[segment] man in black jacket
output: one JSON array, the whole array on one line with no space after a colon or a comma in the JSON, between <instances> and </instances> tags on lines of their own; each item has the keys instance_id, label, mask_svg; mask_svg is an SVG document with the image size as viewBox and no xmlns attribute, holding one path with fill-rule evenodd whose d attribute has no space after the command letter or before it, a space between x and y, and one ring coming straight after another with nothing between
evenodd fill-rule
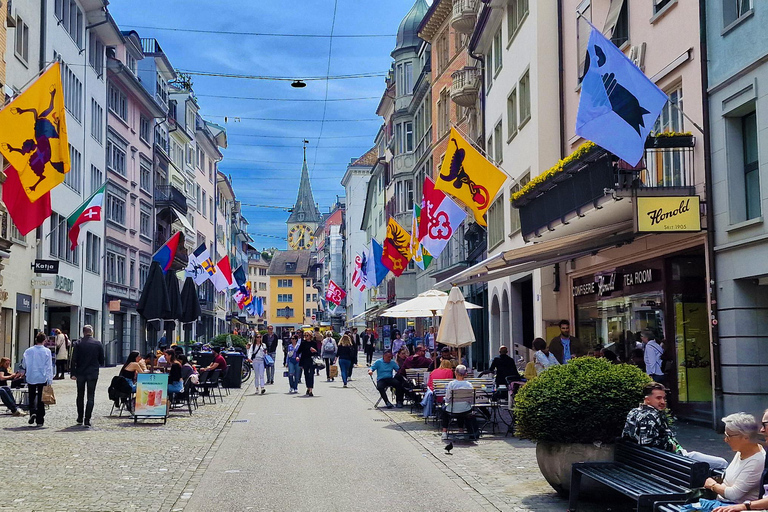
<instances>
[{"instance_id":1,"label":"man in black jacket","mask_svg":"<svg viewBox=\"0 0 768 512\"><path fill-rule=\"evenodd\" d=\"M263 341L265 344L267 349L267 353L271 356L273 361L275 361L277 346L278 348L279 338L274 332L273 326L268 326L267 329L268 333L263 337ZM274 379L275 367L273 363L272 365L266 366L266 376L267 384L274 384Z\"/></svg>"},{"instance_id":2,"label":"man in black jacket","mask_svg":"<svg viewBox=\"0 0 768 512\"><path fill-rule=\"evenodd\" d=\"M492 362L490 367L487 371L479 373L479 376L496 371L495 382L498 385L507 385L507 377L512 381L521 381L522 379L516 366L514 359L508 355L508 348L502 345L499 349L499 356L495 357Z\"/></svg>"},{"instance_id":3,"label":"man in black jacket","mask_svg":"<svg viewBox=\"0 0 768 512\"><path fill-rule=\"evenodd\" d=\"M104 348L100 341L93 338L93 327L86 324L83 328L83 337L74 344L71 365L71 379L76 380L77 390L76 404L77 408L77 425L83 424L88 429L91 425L91 417L94 406L95 392L99 374L99 368L105 364ZM87 403L84 411L84 396L87 387Z\"/></svg>"}]
</instances>

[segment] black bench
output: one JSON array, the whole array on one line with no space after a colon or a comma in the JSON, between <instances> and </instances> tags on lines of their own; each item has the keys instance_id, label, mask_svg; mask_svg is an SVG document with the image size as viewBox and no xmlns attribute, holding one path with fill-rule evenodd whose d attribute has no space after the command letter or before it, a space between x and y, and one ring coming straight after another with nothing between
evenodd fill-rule
<instances>
[{"instance_id":1,"label":"black bench","mask_svg":"<svg viewBox=\"0 0 768 512\"><path fill-rule=\"evenodd\" d=\"M586 462L572 464L572 471L569 504L569 510L573 512L577 507L582 476L588 477L615 490L637 502L637 511L652 510L656 501L673 501L686 499L694 489L702 487L709 474L709 464L702 462L698 462L686 457L654 448L645 447L626 440L621 440L616 443L614 462Z\"/></svg>"}]
</instances>

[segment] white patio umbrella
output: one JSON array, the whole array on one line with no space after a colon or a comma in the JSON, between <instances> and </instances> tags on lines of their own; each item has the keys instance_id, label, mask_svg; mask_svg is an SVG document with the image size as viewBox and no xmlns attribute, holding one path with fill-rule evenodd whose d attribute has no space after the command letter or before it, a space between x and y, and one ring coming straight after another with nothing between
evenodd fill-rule
<instances>
[{"instance_id":1,"label":"white patio umbrella","mask_svg":"<svg viewBox=\"0 0 768 512\"><path fill-rule=\"evenodd\" d=\"M442 344L458 348L468 346L476 341L475 335L467 312L466 303L463 295L458 287L453 287L450 292L443 314L437 337L438 341Z\"/></svg>"},{"instance_id":2,"label":"white patio umbrella","mask_svg":"<svg viewBox=\"0 0 768 512\"><path fill-rule=\"evenodd\" d=\"M420 294L416 297L407 301L392 307L383 312L380 316L395 318L414 318L442 316L445 308L450 296L446 293L438 290L429 290ZM465 302L466 309L478 309L482 307L469 303Z\"/></svg>"}]
</instances>

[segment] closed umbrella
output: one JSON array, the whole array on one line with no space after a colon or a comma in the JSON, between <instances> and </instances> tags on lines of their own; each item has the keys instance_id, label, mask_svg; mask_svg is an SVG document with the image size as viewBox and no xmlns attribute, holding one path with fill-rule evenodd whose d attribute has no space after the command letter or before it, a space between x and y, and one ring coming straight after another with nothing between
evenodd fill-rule
<instances>
[{"instance_id":1,"label":"closed umbrella","mask_svg":"<svg viewBox=\"0 0 768 512\"><path fill-rule=\"evenodd\" d=\"M196 322L201 315L201 310L197 293L196 285L191 277L186 277L181 294L181 314L179 318L185 332L185 346L187 346L190 340L192 323Z\"/></svg>"},{"instance_id":2,"label":"closed umbrella","mask_svg":"<svg viewBox=\"0 0 768 512\"><path fill-rule=\"evenodd\" d=\"M137 311L147 322L148 327L153 332L149 339L153 347L157 341L156 336L162 325L162 321L171 313L168 291L162 268L158 262L153 261L150 267L148 276L143 289L137 307Z\"/></svg>"},{"instance_id":3,"label":"closed umbrella","mask_svg":"<svg viewBox=\"0 0 768 512\"><path fill-rule=\"evenodd\" d=\"M453 287L450 292L446 306L444 310L437 337L438 341L442 344L458 348L468 346L476 341L475 335L465 305L465 301L463 295L458 287Z\"/></svg>"},{"instance_id":4,"label":"closed umbrella","mask_svg":"<svg viewBox=\"0 0 768 512\"><path fill-rule=\"evenodd\" d=\"M166 338L169 344L175 339L173 333L176 325L176 321L181 317L182 311L182 307L179 282L174 272L168 271L165 275L165 279L168 292L170 311L168 315L164 319L164 328L166 331Z\"/></svg>"}]
</instances>

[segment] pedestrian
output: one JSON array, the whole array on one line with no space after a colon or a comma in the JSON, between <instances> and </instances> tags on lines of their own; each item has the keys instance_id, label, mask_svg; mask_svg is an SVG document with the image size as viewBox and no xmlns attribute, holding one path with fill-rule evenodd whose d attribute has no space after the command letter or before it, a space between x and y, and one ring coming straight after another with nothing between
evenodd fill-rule
<instances>
[{"instance_id":1,"label":"pedestrian","mask_svg":"<svg viewBox=\"0 0 768 512\"><path fill-rule=\"evenodd\" d=\"M323 341L321 354L325 364L326 373L328 383L334 380L331 376L331 366L335 364L338 348L337 344L332 335L332 331L326 331L326 337Z\"/></svg>"},{"instance_id":2,"label":"pedestrian","mask_svg":"<svg viewBox=\"0 0 768 512\"><path fill-rule=\"evenodd\" d=\"M358 364L358 356L361 345L361 339L359 334L357 328L352 328L352 340L354 351L354 357L352 361L352 364L349 370L348 380L351 380L352 374L354 369Z\"/></svg>"},{"instance_id":3,"label":"pedestrian","mask_svg":"<svg viewBox=\"0 0 768 512\"><path fill-rule=\"evenodd\" d=\"M369 368L373 361L373 357L375 349L375 338L371 329L366 327L366 330L362 337L364 351L366 355L366 364Z\"/></svg>"},{"instance_id":4,"label":"pedestrian","mask_svg":"<svg viewBox=\"0 0 768 512\"><path fill-rule=\"evenodd\" d=\"M33 346L26 349L23 355L22 361L28 389L28 393L30 417L28 422L30 425L34 424L38 427L44 426L45 408L45 404L43 403L42 396L44 386L51 385L54 375L50 350L43 345L46 340L46 335L42 332L37 334Z\"/></svg>"},{"instance_id":5,"label":"pedestrian","mask_svg":"<svg viewBox=\"0 0 768 512\"><path fill-rule=\"evenodd\" d=\"M546 345L546 342L541 338L535 338L532 343L532 348L536 351L534 355L536 372L538 376L544 371L549 368L560 364L555 357L550 351Z\"/></svg>"},{"instance_id":6,"label":"pedestrian","mask_svg":"<svg viewBox=\"0 0 768 512\"><path fill-rule=\"evenodd\" d=\"M313 337L313 333L310 331L305 331L303 340L297 350L297 355L296 359L299 363L304 372L305 382L307 388L306 393L307 396L314 396L313 392L315 372L314 356L318 354Z\"/></svg>"},{"instance_id":7,"label":"pedestrian","mask_svg":"<svg viewBox=\"0 0 768 512\"><path fill-rule=\"evenodd\" d=\"M265 344L262 341L262 335L255 333L248 357L253 366L254 374L255 394L264 394L266 390L265 385L265 363L264 361L267 349Z\"/></svg>"},{"instance_id":8,"label":"pedestrian","mask_svg":"<svg viewBox=\"0 0 768 512\"><path fill-rule=\"evenodd\" d=\"M322 345L324 340L324 337L320 331L320 327L314 327L313 335L315 343L315 347L317 351L317 353L321 353L322 349ZM315 368L316 374L318 377L320 373L320 368Z\"/></svg>"},{"instance_id":9,"label":"pedestrian","mask_svg":"<svg viewBox=\"0 0 768 512\"><path fill-rule=\"evenodd\" d=\"M665 378L662 368L662 356L664 353L664 348L656 340L652 332L644 329L641 333L641 338L644 348L644 361L646 369L646 373L656 382L665 383Z\"/></svg>"},{"instance_id":10,"label":"pedestrian","mask_svg":"<svg viewBox=\"0 0 768 512\"><path fill-rule=\"evenodd\" d=\"M344 335L340 340L338 346L338 360L344 389L346 388L357 351L356 351L353 343L351 340L350 336Z\"/></svg>"},{"instance_id":11,"label":"pedestrian","mask_svg":"<svg viewBox=\"0 0 768 512\"><path fill-rule=\"evenodd\" d=\"M297 355L298 345L300 342L298 335L293 334L287 348L287 361L289 385L289 394L297 393L301 369L298 361L297 360Z\"/></svg>"},{"instance_id":12,"label":"pedestrian","mask_svg":"<svg viewBox=\"0 0 768 512\"><path fill-rule=\"evenodd\" d=\"M85 325L82 330L83 336L75 345L72 356L72 366L70 370L71 379L76 380L77 392L76 402L77 410L77 417L76 421L78 425L83 425L87 428L91 427L91 419L95 401L95 392L99 375L99 368L105 364L104 348L101 342L93 338L93 328L89 325ZM87 402L84 408L84 400L87 391Z\"/></svg>"},{"instance_id":13,"label":"pedestrian","mask_svg":"<svg viewBox=\"0 0 768 512\"><path fill-rule=\"evenodd\" d=\"M54 329L55 335L55 347L56 375L53 380L60 380L64 379L68 358L69 341L68 336L63 333L60 329Z\"/></svg>"},{"instance_id":14,"label":"pedestrian","mask_svg":"<svg viewBox=\"0 0 768 512\"><path fill-rule=\"evenodd\" d=\"M548 346L550 351L555 357L560 364L566 364L571 358L580 357L586 355L586 349L578 338L570 335L570 322L566 319L559 321L560 335L553 337Z\"/></svg>"},{"instance_id":15,"label":"pedestrian","mask_svg":"<svg viewBox=\"0 0 768 512\"><path fill-rule=\"evenodd\" d=\"M282 338L282 347L284 355L283 366L286 367L288 366L288 348L291 343L292 339L292 334L288 329L284 329L281 334Z\"/></svg>"},{"instance_id":16,"label":"pedestrian","mask_svg":"<svg viewBox=\"0 0 768 512\"><path fill-rule=\"evenodd\" d=\"M405 341L401 337L400 331L395 331L394 338L392 344L392 351L396 356L400 353L401 348L405 346Z\"/></svg>"},{"instance_id":17,"label":"pedestrian","mask_svg":"<svg viewBox=\"0 0 768 512\"><path fill-rule=\"evenodd\" d=\"M275 334L273 326L267 326L267 333L263 340L267 352L272 359L272 361L276 361L276 353L279 341L277 334ZM266 380L267 384L274 384L275 365L272 364L266 367Z\"/></svg>"},{"instance_id":18,"label":"pedestrian","mask_svg":"<svg viewBox=\"0 0 768 512\"><path fill-rule=\"evenodd\" d=\"M13 380L19 377L19 373L10 372L10 366L11 360L5 356L0 359L0 399L9 410L13 416L21 416L24 414L17 405L9 384L11 384Z\"/></svg>"},{"instance_id":19,"label":"pedestrian","mask_svg":"<svg viewBox=\"0 0 768 512\"><path fill-rule=\"evenodd\" d=\"M430 354L435 351L436 345L436 339L435 330L434 326L430 326L428 332L425 336L425 345L427 350Z\"/></svg>"}]
</instances>

